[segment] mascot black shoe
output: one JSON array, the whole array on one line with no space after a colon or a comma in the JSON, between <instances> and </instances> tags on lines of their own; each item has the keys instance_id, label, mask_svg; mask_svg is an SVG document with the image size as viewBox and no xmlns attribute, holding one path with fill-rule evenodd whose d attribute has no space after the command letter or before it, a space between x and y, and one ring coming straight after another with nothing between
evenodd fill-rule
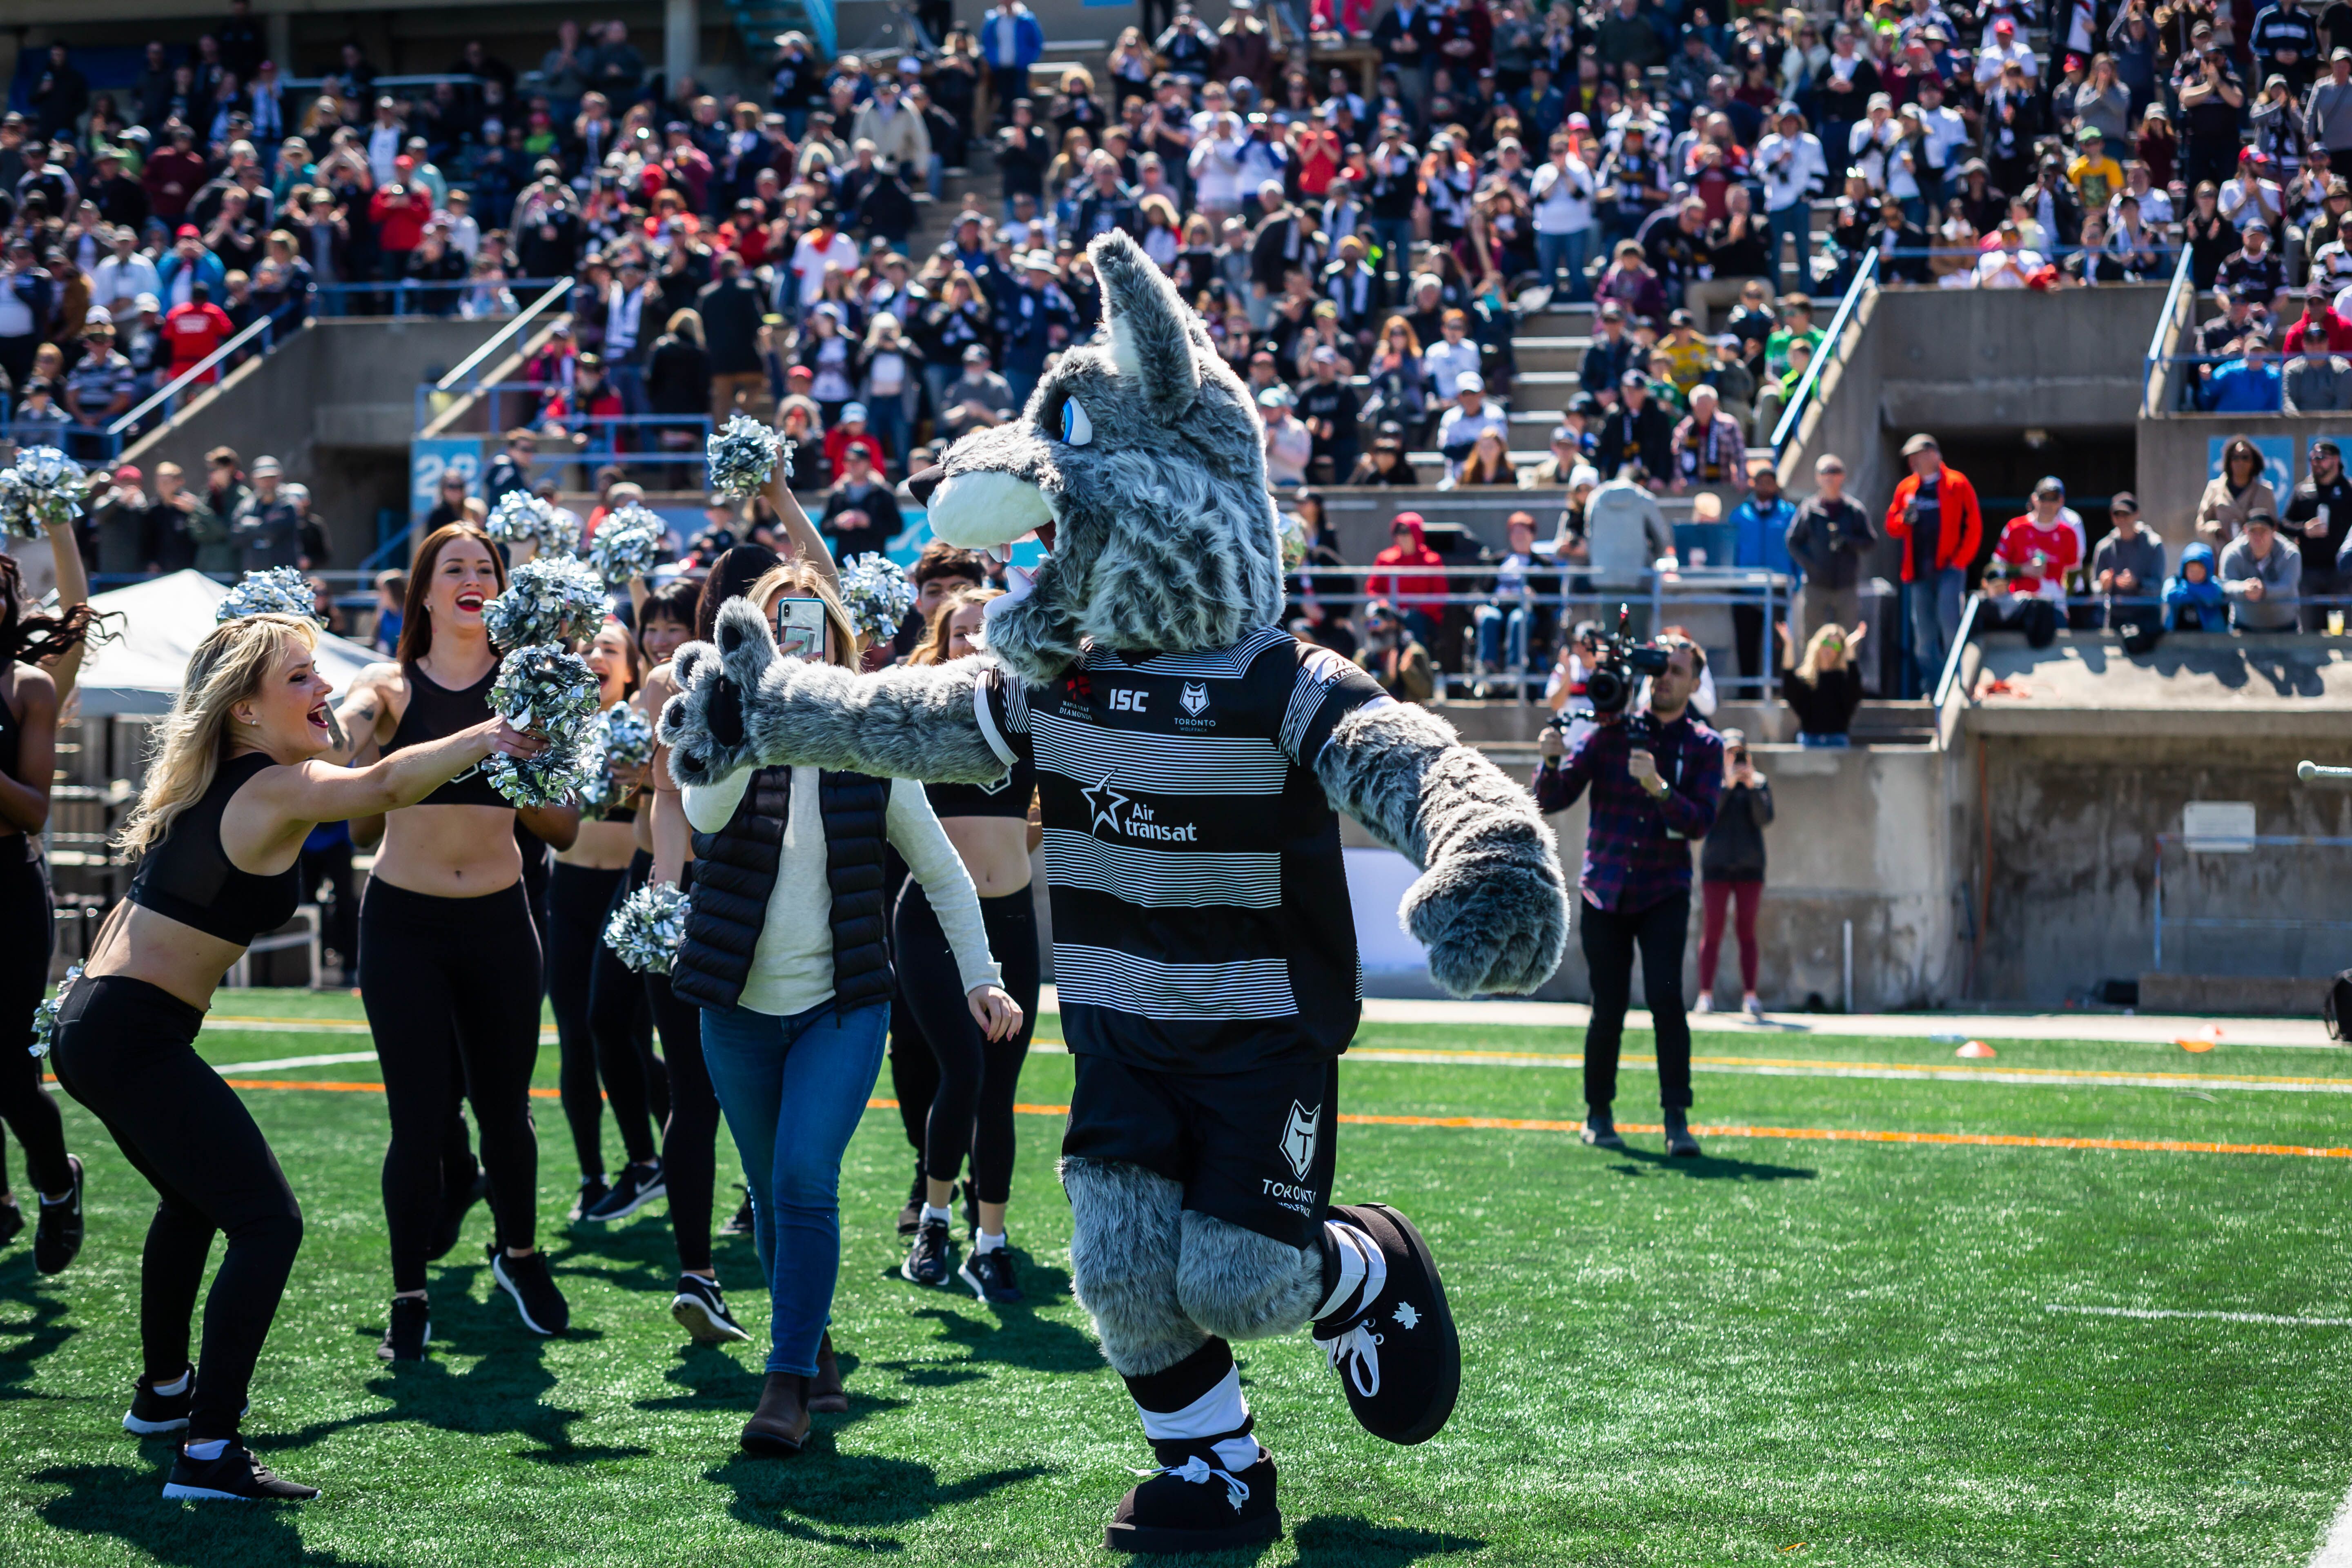
<instances>
[{"instance_id":1,"label":"mascot black shoe","mask_svg":"<svg viewBox=\"0 0 2352 1568\"><path fill-rule=\"evenodd\" d=\"M1420 868L1399 912L1451 994L1531 993L1557 967L1568 932L1567 889L1555 842L1529 795L1430 710L1393 700L1362 668L1281 628L1286 538L1268 491L1257 407L1170 281L1123 232L1089 246L1103 303L1103 330L1064 353L1015 419L966 436L908 486L944 543L998 555L1034 535L1045 557L988 605L984 654L868 674L778 656L771 627L747 601L721 606L711 642L680 648L659 728L677 784L707 787L747 768L799 765L929 782L993 783L1026 761L1037 782L1062 1027L1076 1073L1059 1171L1073 1210L1072 1284L1161 1465L1120 1507L1108 1540L1134 1551L1167 1539L1192 1551L1221 1531L1277 1532L1273 1464L1255 1438L1230 1346L1321 1325L1363 1425L1395 1442L1423 1441L1444 1424L1459 1377L1459 1353L1435 1263L1402 1216L1371 1205L1332 1212L1340 1058L1359 1026L1360 973L1338 817L1344 812Z\"/></svg>"},{"instance_id":2,"label":"mascot black shoe","mask_svg":"<svg viewBox=\"0 0 2352 1568\"><path fill-rule=\"evenodd\" d=\"M1350 1407L1367 1432L1405 1447L1426 1441L1442 1428L1453 1410L1460 1385L1460 1345L1435 1262L1419 1231L1402 1214L1382 1205L1334 1205L1326 1226L1332 1286L1312 1328L1313 1339L1340 1376Z\"/></svg>"}]
</instances>

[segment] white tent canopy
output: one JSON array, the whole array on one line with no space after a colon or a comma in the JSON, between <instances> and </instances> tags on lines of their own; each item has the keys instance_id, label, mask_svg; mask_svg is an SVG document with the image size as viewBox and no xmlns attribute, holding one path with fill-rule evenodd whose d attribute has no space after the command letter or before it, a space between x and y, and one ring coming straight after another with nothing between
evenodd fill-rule
<instances>
[{"instance_id":1,"label":"white tent canopy","mask_svg":"<svg viewBox=\"0 0 2352 1568\"><path fill-rule=\"evenodd\" d=\"M85 717L166 713L180 691L190 655L215 625L216 607L228 593L226 586L194 570L184 570L91 597L92 606L115 617L107 623L114 636L89 649L77 684L80 710ZM318 668L340 693L360 669L379 657L362 645L320 632L317 655Z\"/></svg>"}]
</instances>

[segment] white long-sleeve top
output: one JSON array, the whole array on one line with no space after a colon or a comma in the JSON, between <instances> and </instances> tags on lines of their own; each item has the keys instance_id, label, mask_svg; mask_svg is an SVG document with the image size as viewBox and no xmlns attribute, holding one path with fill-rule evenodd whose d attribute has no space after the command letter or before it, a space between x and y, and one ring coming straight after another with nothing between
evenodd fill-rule
<instances>
[{"instance_id":1,"label":"white long-sleeve top","mask_svg":"<svg viewBox=\"0 0 2352 1568\"><path fill-rule=\"evenodd\" d=\"M791 1016L817 1006L833 996L833 952L826 846L814 766L791 769L791 805L765 919L738 1005L771 1016ZM886 814L886 834L928 896L949 942L965 990L1001 983L1001 971L990 953L974 883L940 826L919 784L892 779ZM698 832L717 832L731 818L753 774L745 768L714 785L685 787L681 793L687 821Z\"/></svg>"}]
</instances>

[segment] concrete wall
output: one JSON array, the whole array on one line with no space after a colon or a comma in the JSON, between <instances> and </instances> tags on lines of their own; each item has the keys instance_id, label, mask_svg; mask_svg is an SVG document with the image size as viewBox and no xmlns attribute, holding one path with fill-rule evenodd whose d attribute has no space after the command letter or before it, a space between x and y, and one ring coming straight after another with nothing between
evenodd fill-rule
<instances>
[{"instance_id":1,"label":"concrete wall","mask_svg":"<svg viewBox=\"0 0 2352 1568\"><path fill-rule=\"evenodd\" d=\"M173 423L134 444L124 458L147 469L166 459L201 475L204 452L226 444L247 462L265 453L279 458L291 479L310 486L314 512L326 522L338 563L360 561L373 546L376 512L386 506L406 511L405 452L415 424L415 385L445 372L502 327L503 321L401 318L326 321L308 327L265 359L247 362L184 408Z\"/></svg>"},{"instance_id":2,"label":"concrete wall","mask_svg":"<svg viewBox=\"0 0 2352 1568\"><path fill-rule=\"evenodd\" d=\"M2167 289L2165 285L2142 283L2044 294L2025 290L1882 290L1877 320L1880 424L1890 432L2045 428L2053 431L2128 426L2137 419L2146 348Z\"/></svg>"}]
</instances>

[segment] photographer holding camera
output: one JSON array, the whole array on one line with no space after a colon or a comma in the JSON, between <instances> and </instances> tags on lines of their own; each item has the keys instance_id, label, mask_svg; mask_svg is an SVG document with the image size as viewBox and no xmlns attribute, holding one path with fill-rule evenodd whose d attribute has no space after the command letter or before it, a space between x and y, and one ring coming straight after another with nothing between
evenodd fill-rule
<instances>
[{"instance_id":1,"label":"photographer holding camera","mask_svg":"<svg viewBox=\"0 0 2352 1568\"><path fill-rule=\"evenodd\" d=\"M1726 778L1722 739L1688 707L1705 666L1704 652L1690 640L1674 635L1639 645L1623 636L1622 611L1620 634L1601 640L1602 659L1586 684L1592 709L1571 739L1562 717L1542 730L1533 790L1540 811L1563 810L1591 789L1591 804L1580 881L1580 934L1593 992L1583 1071L1588 1114L1580 1137L1587 1145L1624 1148L1611 1113L1633 962L1638 948L1654 1028L1667 1153L1695 1158L1701 1151L1689 1131L1691 1043L1681 984L1692 884L1691 842L1704 838L1716 822ZM1641 675L1648 674L1647 707L1628 712Z\"/></svg>"}]
</instances>

